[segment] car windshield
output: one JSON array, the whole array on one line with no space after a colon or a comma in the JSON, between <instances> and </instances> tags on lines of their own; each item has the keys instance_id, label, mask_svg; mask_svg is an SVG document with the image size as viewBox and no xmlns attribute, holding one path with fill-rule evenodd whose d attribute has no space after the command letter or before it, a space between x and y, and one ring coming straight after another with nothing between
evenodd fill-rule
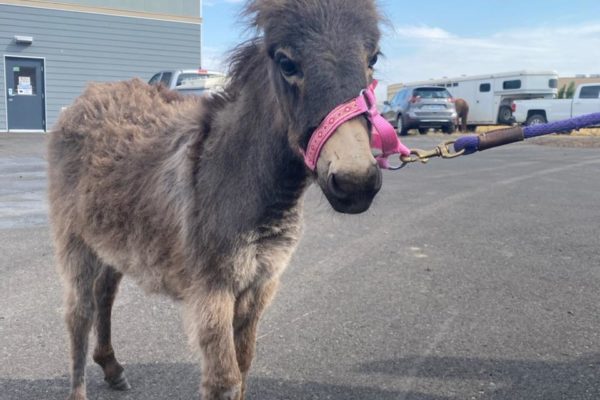
<instances>
[{"instance_id":1,"label":"car windshield","mask_svg":"<svg viewBox=\"0 0 600 400\"><path fill-rule=\"evenodd\" d=\"M198 84L198 81L206 80L212 78L218 77L220 75L215 74L195 72L190 73L183 73L179 75L176 84L176 86L188 85L193 84Z\"/></svg>"},{"instance_id":2,"label":"car windshield","mask_svg":"<svg viewBox=\"0 0 600 400\"><path fill-rule=\"evenodd\" d=\"M444 88L419 88L414 90L414 96L419 97L423 99L445 99L451 97L450 93Z\"/></svg>"}]
</instances>

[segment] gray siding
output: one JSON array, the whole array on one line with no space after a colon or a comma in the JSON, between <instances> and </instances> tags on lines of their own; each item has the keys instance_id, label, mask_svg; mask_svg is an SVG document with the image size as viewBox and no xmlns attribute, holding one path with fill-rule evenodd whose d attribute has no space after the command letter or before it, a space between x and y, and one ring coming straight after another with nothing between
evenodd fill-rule
<instances>
[{"instance_id":1,"label":"gray siding","mask_svg":"<svg viewBox=\"0 0 600 400\"><path fill-rule=\"evenodd\" d=\"M163 0L60 0L60 3L82 6L104 8L145 12L173 15L186 16L191 16L200 17L200 0L171 0L167 1ZM57 4L56 0L39 0L52 4Z\"/></svg>"},{"instance_id":2,"label":"gray siding","mask_svg":"<svg viewBox=\"0 0 600 400\"><path fill-rule=\"evenodd\" d=\"M0 130L6 129L6 99L4 63L4 56L45 57L46 86L47 130L52 127L61 108L68 105L81 93L87 82L113 81L139 77L147 81L155 72L166 69L195 68L200 67L200 24L194 24L51 10L0 4L0 94ZM13 40L15 35L33 36L34 42L29 46L16 45Z\"/></svg>"}]
</instances>

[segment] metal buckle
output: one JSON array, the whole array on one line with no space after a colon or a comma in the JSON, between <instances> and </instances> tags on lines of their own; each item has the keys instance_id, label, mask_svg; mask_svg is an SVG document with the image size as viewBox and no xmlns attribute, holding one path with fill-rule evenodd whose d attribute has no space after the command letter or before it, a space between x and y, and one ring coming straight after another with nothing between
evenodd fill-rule
<instances>
[{"instance_id":1,"label":"metal buckle","mask_svg":"<svg viewBox=\"0 0 600 400\"><path fill-rule=\"evenodd\" d=\"M395 168L396 170L403 168L408 164L416 162L420 162L424 164L428 162L431 158L438 157L445 159L449 159L459 157L465 153L464 149L458 152L453 153L449 147L457 141L455 140L451 140L440 144L433 149L429 150L415 149L411 150L411 155L407 156L401 156L400 159L403 164Z\"/></svg>"}]
</instances>

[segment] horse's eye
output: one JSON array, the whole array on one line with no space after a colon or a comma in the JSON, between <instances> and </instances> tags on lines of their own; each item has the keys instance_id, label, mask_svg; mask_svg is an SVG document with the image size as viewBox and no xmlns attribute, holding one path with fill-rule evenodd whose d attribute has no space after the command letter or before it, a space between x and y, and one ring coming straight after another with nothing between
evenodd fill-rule
<instances>
[{"instance_id":1,"label":"horse's eye","mask_svg":"<svg viewBox=\"0 0 600 400\"><path fill-rule=\"evenodd\" d=\"M296 63L286 56L282 55L281 55L277 58L277 62L280 69L283 74L287 77L291 77L298 74L299 70L298 66Z\"/></svg>"},{"instance_id":2,"label":"horse's eye","mask_svg":"<svg viewBox=\"0 0 600 400\"><path fill-rule=\"evenodd\" d=\"M373 68L375 65L377 63L379 54L377 52L369 61L369 65L368 63L369 68Z\"/></svg>"}]
</instances>

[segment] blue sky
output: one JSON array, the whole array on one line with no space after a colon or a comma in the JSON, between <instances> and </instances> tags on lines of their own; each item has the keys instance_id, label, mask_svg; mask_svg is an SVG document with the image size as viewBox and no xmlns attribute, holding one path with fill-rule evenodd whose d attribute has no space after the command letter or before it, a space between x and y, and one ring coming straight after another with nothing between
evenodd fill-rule
<instances>
[{"instance_id":1,"label":"blue sky","mask_svg":"<svg viewBox=\"0 0 600 400\"><path fill-rule=\"evenodd\" d=\"M378 64L376 75L383 85L424 79L528 69L556 70L562 77L577 74L600 74L600 0L481 0L421 1L379 0L380 9L392 24L383 28L382 52L386 55ZM247 37L238 16L244 0L203 0L203 55L205 67L223 69L222 62L226 51Z\"/></svg>"}]
</instances>

